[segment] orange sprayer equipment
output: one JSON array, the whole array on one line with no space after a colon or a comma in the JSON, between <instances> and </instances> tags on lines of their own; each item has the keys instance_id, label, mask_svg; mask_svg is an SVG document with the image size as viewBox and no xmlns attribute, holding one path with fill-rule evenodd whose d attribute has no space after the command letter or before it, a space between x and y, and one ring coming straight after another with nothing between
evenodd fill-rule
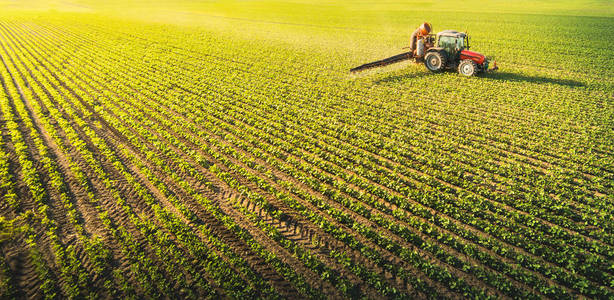
<instances>
[{"instance_id":1,"label":"orange sprayer equipment","mask_svg":"<svg viewBox=\"0 0 614 300\"><path fill-rule=\"evenodd\" d=\"M431 32L432 28L431 24L425 22L419 27L420 29L420 34L423 36L427 35Z\"/></svg>"}]
</instances>

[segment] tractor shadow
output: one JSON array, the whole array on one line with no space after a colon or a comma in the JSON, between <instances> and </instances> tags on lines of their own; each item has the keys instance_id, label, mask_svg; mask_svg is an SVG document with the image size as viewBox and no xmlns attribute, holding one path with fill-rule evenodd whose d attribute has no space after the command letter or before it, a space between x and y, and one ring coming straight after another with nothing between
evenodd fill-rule
<instances>
[{"instance_id":1,"label":"tractor shadow","mask_svg":"<svg viewBox=\"0 0 614 300\"><path fill-rule=\"evenodd\" d=\"M542 76L533 76L514 73L508 72L501 72L497 71L497 72L483 74L478 76L481 77L497 80L503 81L522 82L527 82L541 84L548 84L546 83L554 84L571 87L583 87L586 85L583 83L575 80L565 79L553 78Z\"/></svg>"},{"instance_id":2,"label":"tractor shadow","mask_svg":"<svg viewBox=\"0 0 614 300\"><path fill-rule=\"evenodd\" d=\"M405 73L397 74L393 74L374 80L373 79L373 83L378 84L393 84L405 81L412 79L431 76L436 75L436 73L426 71L426 72Z\"/></svg>"},{"instance_id":3,"label":"tractor shadow","mask_svg":"<svg viewBox=\"0 0 614 300\"><path fill-rule=\"evenodd\" d=\"M524 82L540 84L555 84L570 87L584 87L587 85L579 81L569 79L549 78L551 77L525 75L516 73L495 71L495 72L476 75L479 78L486 78L499 81L520 82ZM441 75L425 70L423 72L397 73L384 76L373 80L373 83L381 85L395 84L413 79L432 76ZM446 73L457 73L453 71L446 71ZM464 76L457 74L460 78L464 78Z\"/></svg>"}]
</instances>

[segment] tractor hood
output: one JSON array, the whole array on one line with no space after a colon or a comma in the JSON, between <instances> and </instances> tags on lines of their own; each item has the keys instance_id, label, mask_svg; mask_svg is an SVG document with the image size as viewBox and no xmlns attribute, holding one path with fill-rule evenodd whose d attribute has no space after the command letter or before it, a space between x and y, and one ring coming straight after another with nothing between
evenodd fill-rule
<instances>
[{"instance_id":1,"label":"tractor hood","mask_svg":"<svg viewBox=\"0 0 614 300\"><path fill-rule=\"evenodd\" d=\"M476 64L481 65L485 62L486 58L484 55L477 52L472 51L468 50L462 50L460 54L460 58L461 60L465 59L469 59L473 60Z\"/></svg>"}]
</instances>

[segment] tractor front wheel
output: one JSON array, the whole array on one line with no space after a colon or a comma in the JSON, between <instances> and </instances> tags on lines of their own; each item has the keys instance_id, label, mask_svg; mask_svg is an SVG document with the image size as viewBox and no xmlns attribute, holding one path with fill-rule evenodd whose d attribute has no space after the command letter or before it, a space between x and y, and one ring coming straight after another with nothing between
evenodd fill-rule
<instances>
[{"instance_id":1,"label":"tractor front wheel","mask_svg":"<svg viewBox=\"0 0 614 300\"><path fill-rule=\"evenodd\" d=\"M477 74L478 70L477 64L472 60L470 59L466 59L461 61L458 67L458 72L461 74L469 77L474 75Z\"/></svg>"},{"instance_id":2,"label":"tractor front wheel","mask_svg":"<svg viewBox=\"0 0 614 300\"><path fill-rule=\"evenodd\" d=\"M434 72L438 72L442 71L445 67L446 61L445 56L438 52L430 52L425 55L424 60L425 65L430 71Z\"/></svg>"}]
</instances>

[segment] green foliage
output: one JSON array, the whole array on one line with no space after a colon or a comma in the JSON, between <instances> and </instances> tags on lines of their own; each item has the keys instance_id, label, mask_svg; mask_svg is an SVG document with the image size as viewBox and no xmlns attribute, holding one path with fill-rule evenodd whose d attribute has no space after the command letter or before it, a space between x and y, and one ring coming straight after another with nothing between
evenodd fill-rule
<instances>
[{"instance_id":1,"label":"green foliage","mask_svg":"<svg viewBox=\"0 0 614 300\"><path fill-rule=\"evenodd\" d=\"M31 5L59 11L0 13L0 108L3 124L0 142L0 246L8 248L22 245L37 278L38 296L48 298L265 298L523 298L614 298L614 119L611 39L614 35L610 5L575 2L467 2L459 8L446 1L401 2L241 2L227 1L142 4L130 1L101 3L83 0L72 4L49 2ZM496 56L501 72L466 79L451 73L431 74L421 65L401 64L356 75L346 73L350 67L399 52L412 28L425 20L442 29L468 30L473 50ZM9 298L25 285L13 281L9 264L0 260L0 292ZM0 3L0 7L20 8L20 4Z\"/></svg>"}]
</instances>

